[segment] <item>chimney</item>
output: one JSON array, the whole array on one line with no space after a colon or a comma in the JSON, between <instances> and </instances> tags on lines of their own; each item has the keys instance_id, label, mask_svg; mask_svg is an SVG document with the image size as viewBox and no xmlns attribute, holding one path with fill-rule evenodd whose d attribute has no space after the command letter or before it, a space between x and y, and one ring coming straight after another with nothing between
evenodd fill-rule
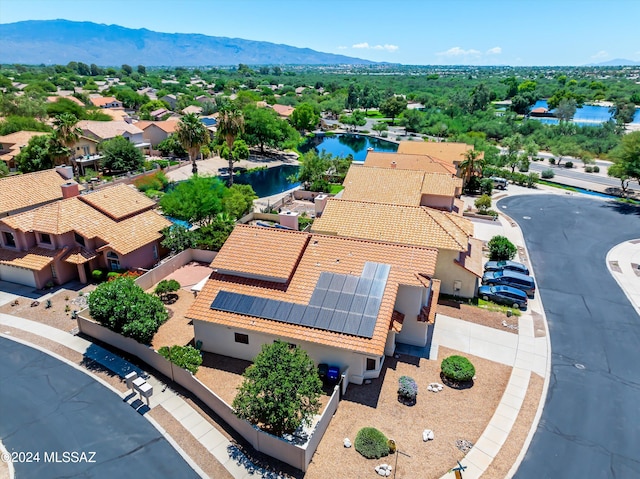
<instances>
[{"instance_id":1,"label":"chimney","mask_svg":"<svg viewBox=\"0 0 640 479\"><path fill-rule=\"evenodd\" d=\"M279 221L281 226L284 226L296 231L299 229L298 222L298 213L290 211L283 211L279 213Z\"/></svg>"},{"instance_id":2,"label":"chimney","mask_svg":"<svg viewBox=\"0 0 640 479\"><path fill-rule=\"evenodd\" d=\"M65 199L80 195L79 194L79 187L78 183L71 181L70 181L61 185L62 193L63 198Z\"/></svg>"},{"instance_id":3,"label":"chimney","mask_svg":"<svg viewBox=\"0 0 640 479\"><path fill-rule=\"evenodd\" d=\"M396 163L397 162L393 161L391 163L391 168L394 169L396 168Z\"/></svg>"},{"instance_id":4,"label":"chimney","mask_svg":"<svg viewBox=\"0 0 640 479\"><path fill-rule=\"evenodd\" d=\"M65 179L69 180L73 179L73 167L71 166L58 166L57 168L56 166L56 171Z\"/></svg>"},{"instance_id":5,"label":"chimney","mask_svg":"<svg viewBox=\"0 0 640 479\"><path fill-rule=\"evenodd\" d=\"M326 206L327 201L329 197L327 194L320 194L314 199L315 205L315 213L316 217L320 217Z\"/></svg>"}]
</instances>

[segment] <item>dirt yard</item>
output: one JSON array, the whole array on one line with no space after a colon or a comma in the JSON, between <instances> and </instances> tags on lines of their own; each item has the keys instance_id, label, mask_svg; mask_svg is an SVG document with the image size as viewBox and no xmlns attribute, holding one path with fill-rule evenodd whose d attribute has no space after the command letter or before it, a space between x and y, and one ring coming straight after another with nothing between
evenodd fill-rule
<instances>
[{"instance_id":1,"label":"dirt yard","mask_svg":"<svg viewBox=\"0 0 640 479\"><path fill-rule=\"evenodd\" d=\"M436 310L439 314L463 320L517 334L518 317L516 315L509 317L503 312L490 311L485 308L453 300L440 298ZM505 327L502 322L505 321L511 327Z\"/></svg>"},{"instance_id":2,"label":"dirt yard","mask_svg":"<svg viewBox=\"0 0 640 479\"><path fill-rule=\"evenodd\" d=\"M396 455L377 460L364 458L353 448L343 448L343 440L347 437L353 442L359 429L370 426L378 428L389 438L393 438L402 454L397 457L396 477L408 479L417 478L438 478L456 464L465 454L456 447L456 440L464 439L474 443L484 430L500 400L510 376L511 368L503 365L468 355L477 370L477 378L472 388L461 390L452 389L446 386L442 392L433 393L426 390L430 382L440 382L440 362L403 356L399 359L386 357L383 375L368 385L357 386L350 385L311 463L305 479L325 478L328 471L340 471L339 477L359 478L374 477L374 466L387 462L395 465ZM415 379L419 387L417 402L414 406L407 406L397 401L398 378L403 375L408 375ZM422 433L424 429L432 429L436 435L433 441L423 442ZM445 357L457 352L440 347L440 354Z\"/></svg>"}]
</instances>

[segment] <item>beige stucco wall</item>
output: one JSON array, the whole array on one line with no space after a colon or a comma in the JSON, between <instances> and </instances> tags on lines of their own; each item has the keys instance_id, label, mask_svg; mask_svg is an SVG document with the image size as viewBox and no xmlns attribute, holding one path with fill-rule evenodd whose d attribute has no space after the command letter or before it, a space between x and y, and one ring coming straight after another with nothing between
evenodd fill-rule
<instances>
[{"instance_id":1,"label":"beige stucco wall","mask_svg":"<svg viewBox=\"0 0 640 479\"><path fill-rule=\"evenodd\" d=\"M466 298L471 298L475 296L476 292L478 279L476 275L466 270L455 262L459 254L457 251L447 250L439 250L436 266L435 278L441 280L441 287L440 292L444 294L455 295ZM460 291L454 291L454 281L461 281L461 287Z\"/></svg>"},{"instance_id":2,"label":"beige stucco wall","mask_svg":"<svg viewBox=\"0 0 640 479\"><path fill-rule=\"evenodd\" d=\"M453 208L454 197L447 196L429 195L422 195L420 205L429 207L437 209L443 209L449 211L451 211Z\"/></svg>"},{"instance_id":3,"label":"beige stucco wall","mask_svg":"<svg viewBox=\"0 0 640 479\"><path fill-rule=\"evenodd\" d=\"M399 285L394 309L405 315L402 330L397 334L396 338L398 342L419 346L426 346L428 326L426 322L418 321L417 318L423 305L427 302L429 296L429 292L426 288L411 286Z\"/></svg>"}]
</instances>

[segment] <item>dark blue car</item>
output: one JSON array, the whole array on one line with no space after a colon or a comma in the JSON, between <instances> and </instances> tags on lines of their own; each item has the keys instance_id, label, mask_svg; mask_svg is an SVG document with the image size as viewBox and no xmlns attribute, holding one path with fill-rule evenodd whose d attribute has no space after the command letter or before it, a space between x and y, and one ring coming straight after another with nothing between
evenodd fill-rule
<instances>
[{"instance_id":1,"label":"dark blue car","mask_svg":"<svg viewBox=\"0 0 640 479\"><path fill-rule=\"evenodd\" d=\"M484 300L513 307L513 308L526 309L528 302L527 294L518 289L507 286L480 286L478 290L478 296Z\"/></svg>"},{"instance_id":2,"label":"dark blue car","mask_svg":"<svg viewBox=\"0 0 640 479\"><path fill-rule=\"evenodd\" d=\"M530 298L533 298L535 294L535 282L532 277L508 270L504 270L500 271L491 271L485 272L482 278L482 284L485 285L495 286L499 285L508 286L524 291Z\"/></svg>"},{"instance_id":3,"label":"dark blue car","mask_svg":"<svg viewBox=\"0 0 640 479\"><path fill-rule=\"evenodd\" d=\"M486 271L494 271L509 270L517 272L525 275L529 275L529 269L524 264L509 260L504 261L489 261L485 264L484 269Z\"/></svg>"}]
</instances>

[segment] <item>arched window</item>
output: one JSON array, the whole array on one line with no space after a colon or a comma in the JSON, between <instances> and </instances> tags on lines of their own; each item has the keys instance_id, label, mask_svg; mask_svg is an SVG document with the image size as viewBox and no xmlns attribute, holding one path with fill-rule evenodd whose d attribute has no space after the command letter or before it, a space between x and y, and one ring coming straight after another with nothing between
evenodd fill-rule
<instances>
[{"instance_id":1,"label":"arched window","mask_svg":"<svg viewBox=\"0 0 640 479\"><path fill-rule=\"evenodd\" d=\"M120 263L118 255L114 252L113 251L109 251L106 256L107 258L107 263L110 270L115 271L120 269Z\"/></svg>"}]
</instances>

